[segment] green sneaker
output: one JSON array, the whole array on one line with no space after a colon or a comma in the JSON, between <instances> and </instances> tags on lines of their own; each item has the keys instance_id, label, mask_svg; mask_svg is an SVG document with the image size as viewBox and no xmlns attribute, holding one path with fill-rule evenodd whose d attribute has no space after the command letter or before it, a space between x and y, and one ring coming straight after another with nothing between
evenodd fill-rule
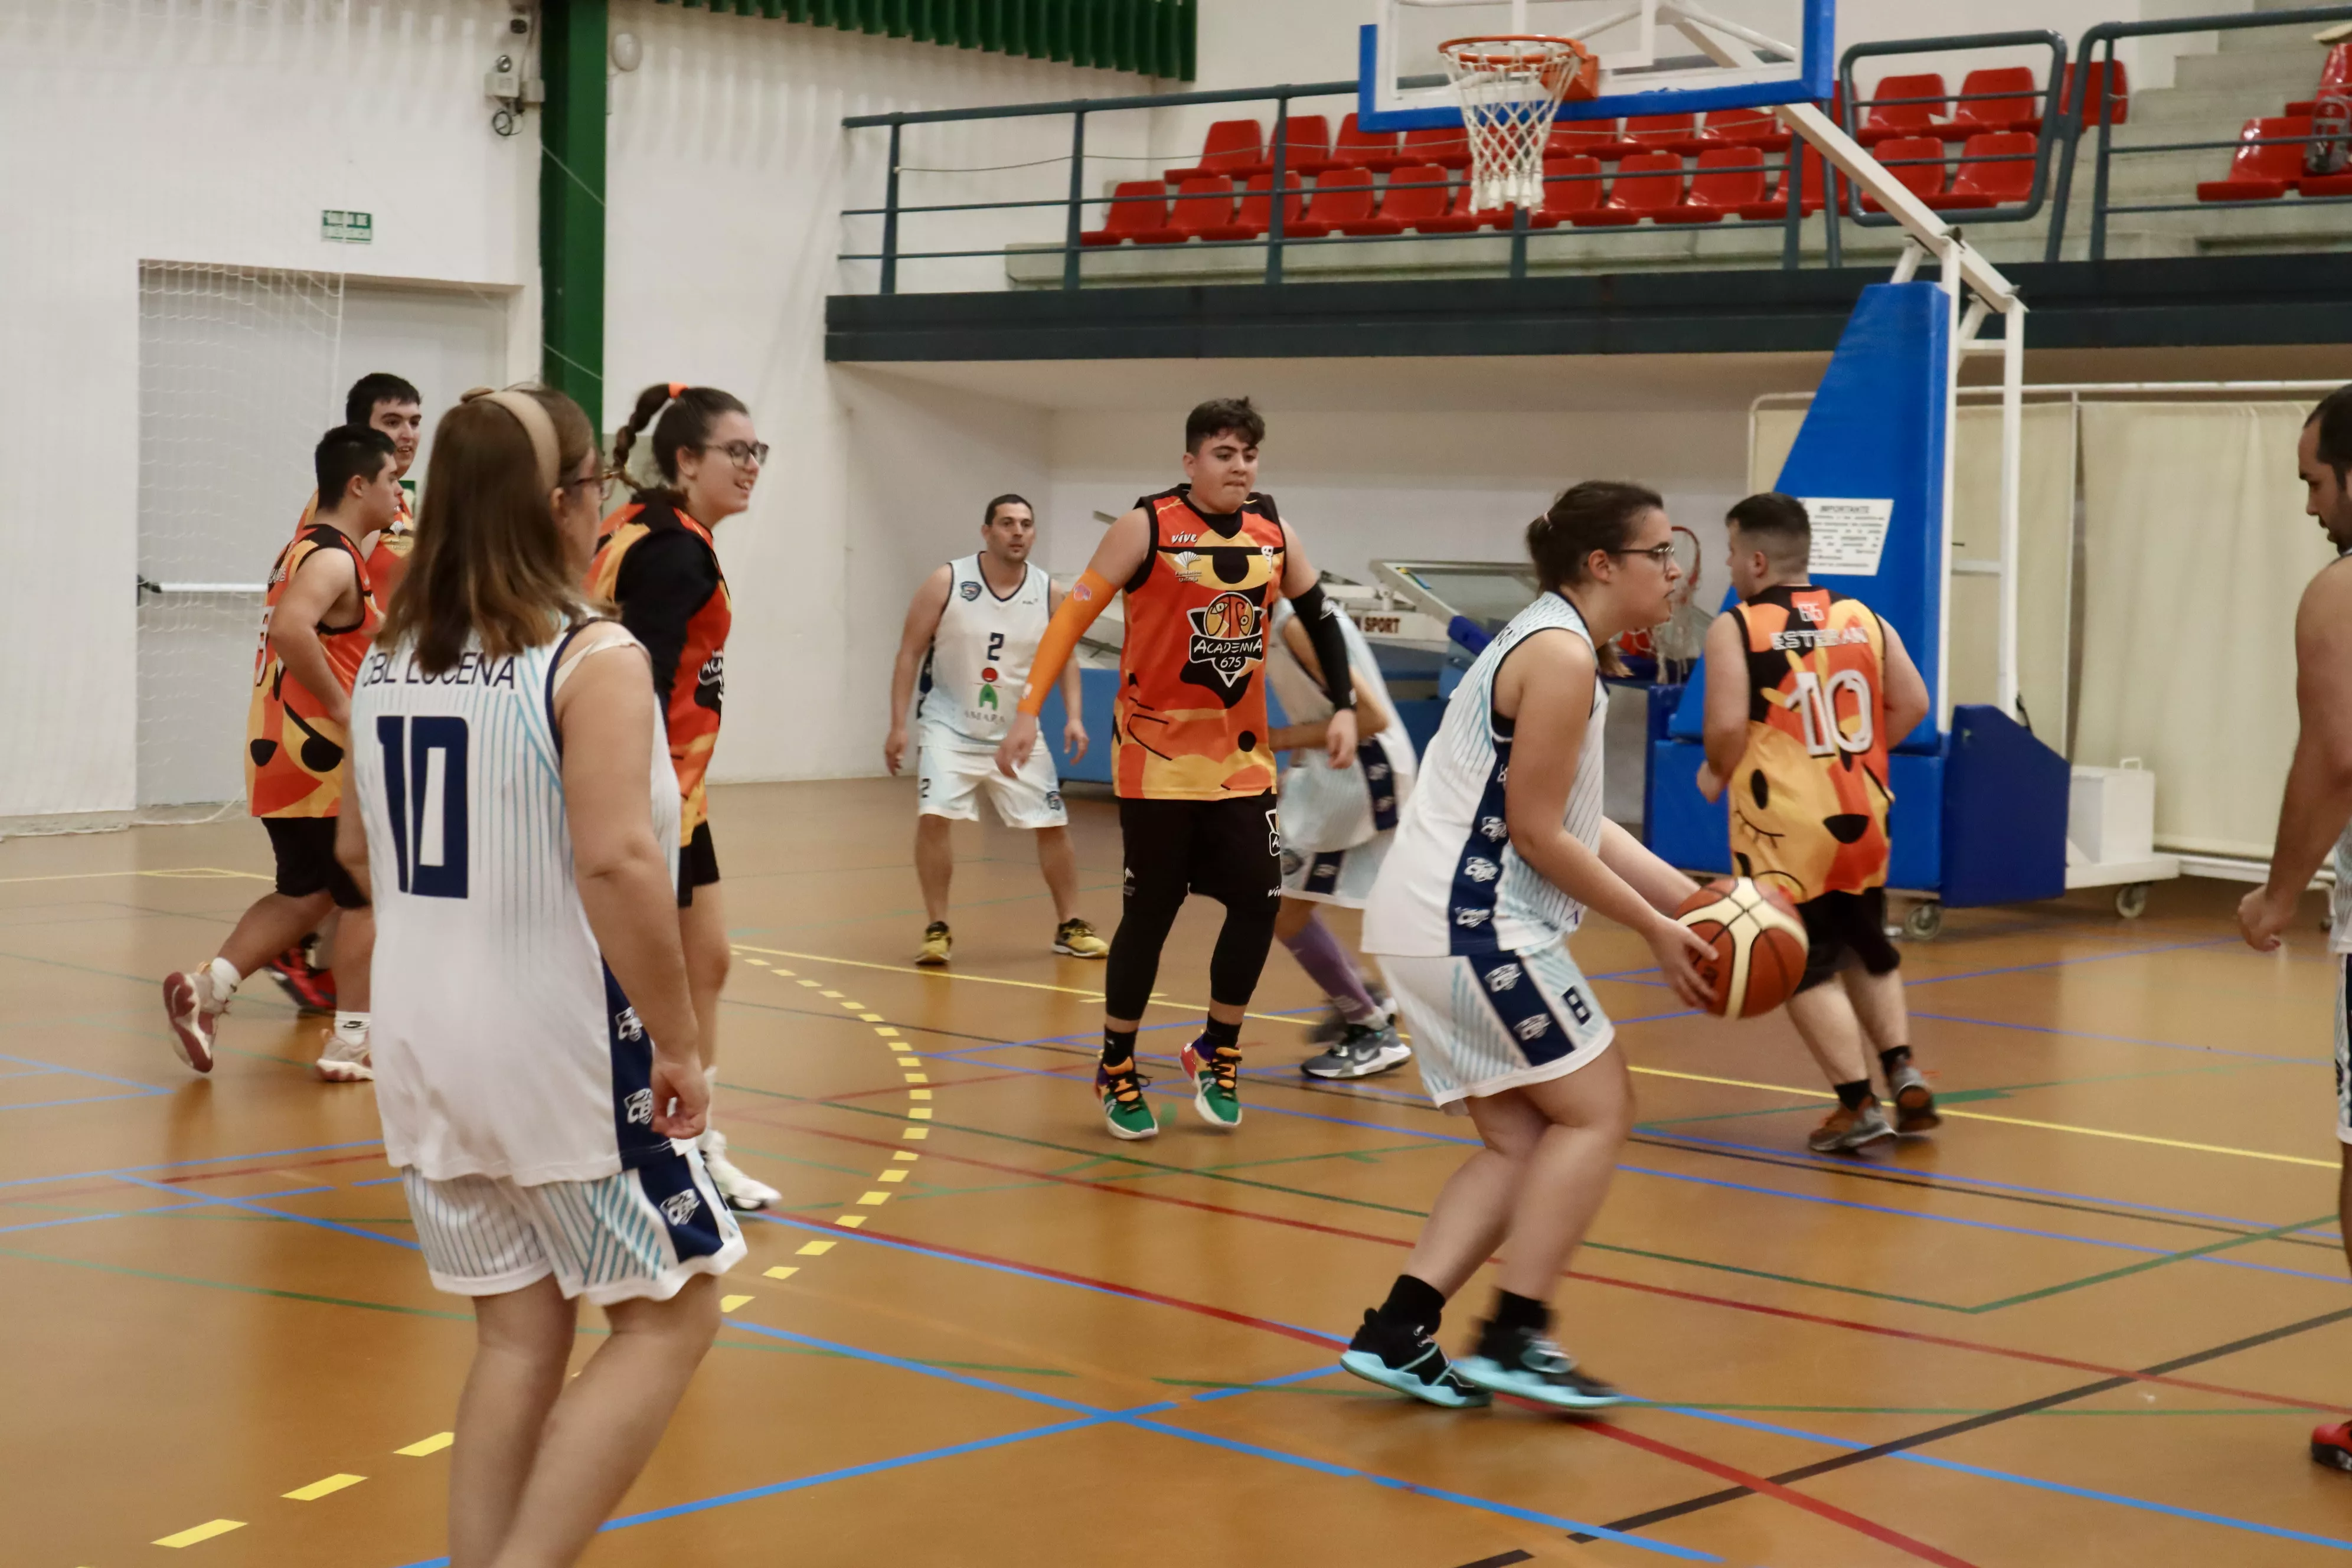
<instances>
[{"instance_id":1,"label":"green sneaker","mask_svg":"<svg viewBox=\"0 0 2352 1568\"><path fill-rule=\"evenodd\" d=\"M1098 1062L1096 1082L1108 1131L1122 1141L1140 1141L1155 1137L1160 1127L1141 1090L1149 1080L1137 1072L1132 1059L1116 1068Z\"/></svg>"},{"instance_id":2,"label":"green sneaker","mask_svg":"<svg viewBox=\"0 0 2352 1568\"><path fill-rule=\"evenodd\" d=\"M1184 1047L1180 1058L1183 1070L1192 1077L1197 1086L1195 1107L1209 1126L1224 1131L1239 1126L1243 1117L1237 1089L1237 1072L1242 1054L1237 1047L1221 1047L1205 1055L1202 1048L1206 1041L1205 1035Z\"/></svg>"}]
</instances>

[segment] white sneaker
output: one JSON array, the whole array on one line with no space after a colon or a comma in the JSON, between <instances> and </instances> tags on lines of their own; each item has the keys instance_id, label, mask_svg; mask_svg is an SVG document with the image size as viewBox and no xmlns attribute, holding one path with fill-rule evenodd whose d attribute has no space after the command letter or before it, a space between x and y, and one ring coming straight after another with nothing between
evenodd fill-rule
<instances>
[{"instance_id":1,"label":"white sneaker","mask_svg":"<svg viewBox=\"0 0 2352 1568\"><path fill-rule=\"evenodd\" d=\"M226 1007L226 1002L215 997L208 964L192 972L176 972L167 975L163 982L163 994L168 1024L173 1032L175 1051L185 1064L199 1073L210 1073L214 1059L214 1018Z\"/></svg>"},{"instance_id":2,"label":"white sneaker","mask_svg":"<svg viewBox=\"0 0 2352 1568\"><path fill-rule=\"evenodd\" d=\"M697 1147L719 1193L733 1210L752 1212L781 1202L782 1193L749 1176L728 1158L726 1134L715 1129L709 1129L697 1139Z\"/></svg>"},{"instance_id":3,"label":"white sneaker","mask_svg":"<svg viewBox=\"0 0 2352 1568\"><path fill-rule=\"evenodd\" d=\"M351 1082L373 1080L368 1039L362 1036L355 1045L348 1042L342 1031L331 1028L324 1034L321 1051L314 1065L318 1078L330 1082Z\"/></svg>"}]
</instances>

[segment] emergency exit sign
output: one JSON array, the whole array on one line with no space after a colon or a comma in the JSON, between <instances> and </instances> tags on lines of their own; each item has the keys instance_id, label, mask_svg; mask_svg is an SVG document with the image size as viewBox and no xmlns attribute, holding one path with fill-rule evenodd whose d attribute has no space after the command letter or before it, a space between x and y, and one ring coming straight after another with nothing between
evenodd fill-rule
<instances>
[{"instance_id":1,"label":"emergency exit sign","mask_svg":"<svg viewBox=\"0 0 2352 1568\"><path fill-rule=\"evenodd\" d=\"M331 242L363 244L373 243L373 215L369 212L338 209L323 209L321 215L321 239Z\"/></svg>"}]
</instances>

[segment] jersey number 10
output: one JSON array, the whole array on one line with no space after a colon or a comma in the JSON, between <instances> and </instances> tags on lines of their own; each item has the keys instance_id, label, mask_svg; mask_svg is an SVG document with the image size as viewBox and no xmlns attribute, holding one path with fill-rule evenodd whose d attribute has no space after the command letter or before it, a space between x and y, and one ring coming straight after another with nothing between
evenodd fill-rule
<instances>
[{"instance_id":1,"label":"jersey number 10","mask_svg":"<svg viewBox=\"0 0 2352 1568\"><path fill-rule=\"evenodd\" d=\"M397 863L397 886L402 892L422 897L465 899L468 894L468 825L467 798L469 732L466 720L453 716L378 717L377 732L383 753L387 810Z\"/></svg>"},{"instance_id":2,"label":"jersey number 10","mask_svg":"<svg viewBox=\"0 0 2352 1568\"><path fill-rule=\"evenodd\" d=\"M1817 757L1835 756L1840 750L1853 753L1869 752L1874 740L1874 703L1868 679L1858 670L1842 669L1832 674L1825 684L1814 670L1801 669L1795 673L1794 693L1807 754ZM1842 693L1852 700L1854 724L1851 734L1838 722L1837 703Z\"/></svg>"}]
</instances>

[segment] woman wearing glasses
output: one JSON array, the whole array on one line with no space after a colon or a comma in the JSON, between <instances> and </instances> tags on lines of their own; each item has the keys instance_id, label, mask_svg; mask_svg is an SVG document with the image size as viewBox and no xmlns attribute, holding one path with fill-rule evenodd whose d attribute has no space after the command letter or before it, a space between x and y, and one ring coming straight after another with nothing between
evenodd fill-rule
<instances>
[{"instance_id":1,"label":"woman wearing glasses","mask_svg":"<svg viewBox=\"0 0 2352 1568\"><path fill-rule=\"evenodd\" d=\"M668 748L682 798L677 900L681 932L705 1076L714 1081L719 996L729 969L730 952L719 889L719 873L706 811L704 777L721 723L725 644L731 624L731 602L710 532L721 521L746 510L769 447L758 440L746 405L724 390L674 383L646 387L614 443L614 472L633 485L633 500L608 518L587 582L591 595L617 606L622 623L646 648L667 722ZM780 1194L740 1171L727 1156L724 1134L710 1127L697 1141L719 1194L736 1209L755 1210L779 1201ZM650 428L650 470L637 445Z\"/></svg>"}]
</instances>

